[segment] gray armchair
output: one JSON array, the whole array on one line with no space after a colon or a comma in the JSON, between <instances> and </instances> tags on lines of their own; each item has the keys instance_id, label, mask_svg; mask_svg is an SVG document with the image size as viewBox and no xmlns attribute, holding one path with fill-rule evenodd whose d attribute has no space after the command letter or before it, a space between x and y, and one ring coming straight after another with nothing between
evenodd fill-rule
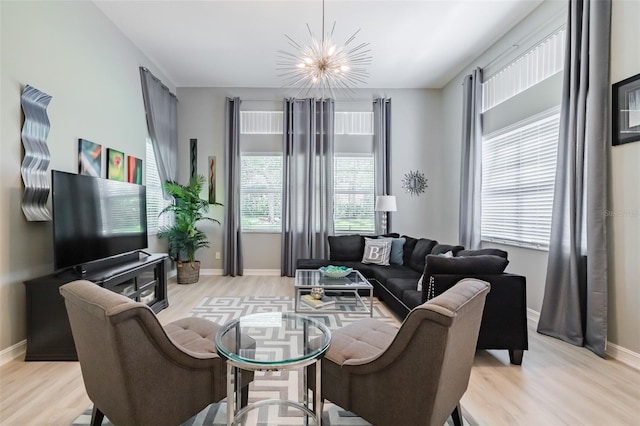
<instances>
[{"instance_id":1,"label":"gray armchair","mask_svg":"<svg viewBox=\"0 0 640 426\"><path fill-rule=\"evenodd\" d=\"M464 279L441 295L413 309L399 328L374 319L364 319L333 332L331 345L322 363L322 400L326 399L378 426L393 425L417 426L422 425L442 426L451 414L455 424L462 424L459 402L468 386L486 296L490 287L488 283L474 279ZM315 389L315 383L311 379L310 388Z\"/></svg>"},{"instance_id":2,"label":"gray armchair","mask_svg":"<svg viewBox=\"0 0 640 426\"><path fill-rule=\"evenodd\" d=\"M216 353L214 338L220 326L210 321L193 317L180 320L162 327L154 313L149 307L87 281L76 281L60 287L60 292L64 298L87 393L94 404L92 424L100 424L104 415L115 425L177 425L187 420L209 405L226 397L226 364ZM242 383L245 402L249 383L254 377L250 374L244 374Z\"/></svg>"}]
</instances>

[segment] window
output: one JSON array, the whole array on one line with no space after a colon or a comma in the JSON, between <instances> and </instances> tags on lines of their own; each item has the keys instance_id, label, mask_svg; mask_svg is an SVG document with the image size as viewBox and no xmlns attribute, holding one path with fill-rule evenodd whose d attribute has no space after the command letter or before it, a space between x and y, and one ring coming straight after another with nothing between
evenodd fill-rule
<instances>
[{"instance_id":1,"label":"window","mask_svg":"<svg viewBox=\"0 0 640 426\"><path fill-rule=\"evenodd\" d=\"M147 223L149 235L157 235L158 229L166 226L170 226L172 221L171 215L165 214L159 217L160 212L168 205L170 204L170 200L164 199L154 151L151 140L147 138L146 147L146 168L145 172L147 204Z\"/></svg>"},{"instance_id":2,"label":"window","mask_svg":"<svg viewBox=\"0 0 640 426\"><path fill-rule=\"evenodd\" d=\"M242 154L241 159L241 225L243 231L281 232L283 169L282 154Z\"/></svg>"},{"instance_id":3,"label":"window","mask_svg":"<svg viewBox=\"0 0 640 426\"><path fill-rule=\"evenodd\" d=\"M483 137L482 156L482 240L519 245L535 248L548 249L555 176L556 157L560 115L557 107Z\"/></svg>"},{"instance_id":4,"label":"window","mask_svg":"<svg viewBox=\"0 0 640 426\"><path fill-rule=\"evenodd\" d=\"M375 233L374 214L374 155L336 155L334 161L334 186L335 190L334 201L334 229L336 233L345 232Z\"/></svg>"}]
</instances>

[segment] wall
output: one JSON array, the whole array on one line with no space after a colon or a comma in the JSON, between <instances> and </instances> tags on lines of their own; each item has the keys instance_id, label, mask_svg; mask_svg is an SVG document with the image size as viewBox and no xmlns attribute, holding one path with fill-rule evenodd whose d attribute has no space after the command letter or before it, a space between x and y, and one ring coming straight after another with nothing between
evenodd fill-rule
<instances>
[{"instance_id":1,"label":"wall","mask_svg":"<svg viewBox=\"0 0 640 426\"><path fill-rule=\"evenodd\" d=\"M144 159L147 130L138 67L147 66L170 87L172 83L112 25L91 2L21 2L1 1L1 90L0 225L0 351L20 342L26 337L24 280L51 272L53 267L51 222L26 222L20 206L23 189L20 174L22 148L20 135L23 118L20 102L20 95L24 85L29 84L53 96L47 111L52 127L47 141L51 154L50 169L77 172L77 138L84 138ZM162 251L162 245L150 238L150 251Z\"/></svg>"},{"instance_id":2,"label":"wall","mask_svg":"<svg viewBox=\"0 0 640 426\"><path fill-rule=\"evenodd\" d=\"M443 107L445 142L452 148L446 152L442 160L452 168L453 183L451 187L456 189L450 192L447 209L452 211L451 219L455 224L457 232L459 203L462 107L462 81L464 76L477 66L483 67L485 79L502 68L532 47L540 40L534 36L539 32L550 33L561 25L564 19L566 2L546 1L520 22L508 33L475 59L471 64L443 88ZM527 276L527 303L529 308L539 312L542 303L547 262L547 252L525 248L495 244L483 243L483 247L497 247L508 251L510 263L506 271ZM487 124L493 126L495 121L503 119L505 114L499 114L499 117L492 117ZM551 79L556 83L558 79L555 77ZM509 114L515 114L514 108ZM526 93L519 96L527 97ZM495 107L496 112L501 107ZM545 87L544 93L548 93Z\"/></svg>"},{"instance_id":3,"label":"wall","mask_svg":"<svg viewBox=\"0 0 640 426\"><path fill-rule=\"evenodd\" d=\"M640 334L637 329L640 324L640 263L637 258L640 251L640 188L638 175L640 168L640 141L613 147L610 151L610 183L609 187L611 216L608 221L609 255L609 341L640 354ZM615 0L612 7L611 71L611 82L615 83L640 73L640 44L637 32L638 22L640 22L640 1L621 1Z\"/></svg>"},{"instance_id":4,"label":"wall","mask_svg":"<svg viewBox=\"0 0 640 426\"><path fill-rule=\"evenodd\" d=\"M637 258L640 251L640 188L638 184L638 170L640 166L640 142L611 148L610 161L610 216L608 225L609 241L609 341L636 353L640 353L640 334L636 331L640 320L640 312L637 308L640 303L640 287L638 283L640 268ZM460 128L462 105L461 78L475 67L480 66L490 73L503 66L527 48L518 40L527 40L527 34L538 27L549 26L566 8L566 2L546 1L491 47L485 51L443 89L443 109L445 141L453 147L442 160L459 170L460 146ZM640 73L640 55L628 52L638 52L640 48L636 32L637 23L640 19L640 2L614 0L612 8L611 73L611 82L615 82ZM537 312L541 310L547 264L547 252L508 246L502 246L509 251L510 264L507 270L527 276L527 289L528 307ZM452 190L452 210L457 211L459 192ZM459 180L456 175L455 188L459 188ZM520 48L513 48L514 44L522 44ZM488 246L500 247L494 244L484 244Z\"/></svg>"},{"instance_id":5,"label":"wall","mask_svg":"<svg viewBox=\"0 0 640 426\"><path fill-rule=\"evenodd\" d=\"M447 224L447 213L440 210L441 198L447 196L450 170L442 167L439 158L446 147L442 146L440 96L439 91L427 90L392 90L362 89L353 94L353 99L366 100L383 95L392 98L391 194L397 196L398 212L393 214L393 231L410 235L429 236L450 242L455 235L455 230ZM208 156L217 156L217 198L224 200L224 134L224 113L225 97L237 96L247 101L281 102L284 97L294 95L282 89L208 88L179 88L179 139L181 146L179 157L181 169L180 180L188 179L189 152L188 147L189 139L198 138L198 173L206 173ZM245 269L280 270L280 234L245 233L243 237ZM215 252L221 250L222 240L222 229L216 225L208 225L206 232L211 236L212 248L199 251L198 256L205 269L221 269L223 261L215 259ZM419 197L407 195L401 188L401 178L411 170L420 170L429 180L429 189ZM211 214L220 220L223 215L222 207L214 207Z\"/></svg>"}]
</instances>

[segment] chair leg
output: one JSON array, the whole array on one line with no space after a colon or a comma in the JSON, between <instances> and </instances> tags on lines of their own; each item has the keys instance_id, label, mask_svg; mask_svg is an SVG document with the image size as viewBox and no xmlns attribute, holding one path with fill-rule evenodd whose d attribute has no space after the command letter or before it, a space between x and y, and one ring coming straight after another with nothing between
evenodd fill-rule
<instances>
[{"instance_id":1,"label":"chair leg","mask_svg":"<svg viewBox=\"0 0 640 426\"><path fill-rule=\"evenodd\" d=\"M248 404L249 385L247 385L241 389L241 399L240 408L246 407Z\"/></svg>"},{"instance_id":2,"label":"chair leg","mask_svg":"<svg viewBox=\"0 0 640 426\"><path fill-rule=\"evenodd\" d=\"M461 413L461 407L459 403L458 403L451 414L451 417L453 421L454 426L463 426L463 419Z\"/></svg>"},{"instance_id":3,"label":"chair leg","mask_svg":"<svg viewBox=\"0 0 640 426\"><path fill-rule=\"evenodd\" d=\"M524 350L509 349L508 351L511 364L517 365L521 365L522 363L523 356Z\"/></svg>"},{"instance_id":4,"label":"chair leg","mask_svg":"<svg viewBox=\"0 0 640 426\"><path fill-rule=\"evenodd\" d=\"M95 404L94 403L93 407L90 425L93 426L101 426L104 418L104 414L99 410Z\"/></svg>"}]
</instances>

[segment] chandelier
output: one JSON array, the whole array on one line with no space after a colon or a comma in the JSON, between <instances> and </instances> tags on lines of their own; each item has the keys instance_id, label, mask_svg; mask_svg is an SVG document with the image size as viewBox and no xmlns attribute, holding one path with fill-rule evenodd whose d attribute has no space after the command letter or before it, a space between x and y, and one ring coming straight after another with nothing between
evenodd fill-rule
<instances>
[{"instance_id":1,"label":"chandelier","mask_svg":"<svg viewBox=\"0 0 640 426\"><path fill-rule=\"evenodd\" d=\"M297 95L307 95L315 89L314 96L324 97L328 95L335 98L337 92L351 92L360 83L365 83L369 75L364 66L371 64L372 57L370 54L369 43L362 43L354 46L350 46L360 31L360 28L340 46L331 39L335 29L335 21L330 33L325 34L325 6L322 0L322 30L320 40L315 36L307 23L307 28L311 39L308 44L300 44L286 34L289 44L295 52L280 50L278 54L277 70L281 72L278 76L285 79L285 86L299 87L300 89Z\"/></svg>"}]
</instances>

